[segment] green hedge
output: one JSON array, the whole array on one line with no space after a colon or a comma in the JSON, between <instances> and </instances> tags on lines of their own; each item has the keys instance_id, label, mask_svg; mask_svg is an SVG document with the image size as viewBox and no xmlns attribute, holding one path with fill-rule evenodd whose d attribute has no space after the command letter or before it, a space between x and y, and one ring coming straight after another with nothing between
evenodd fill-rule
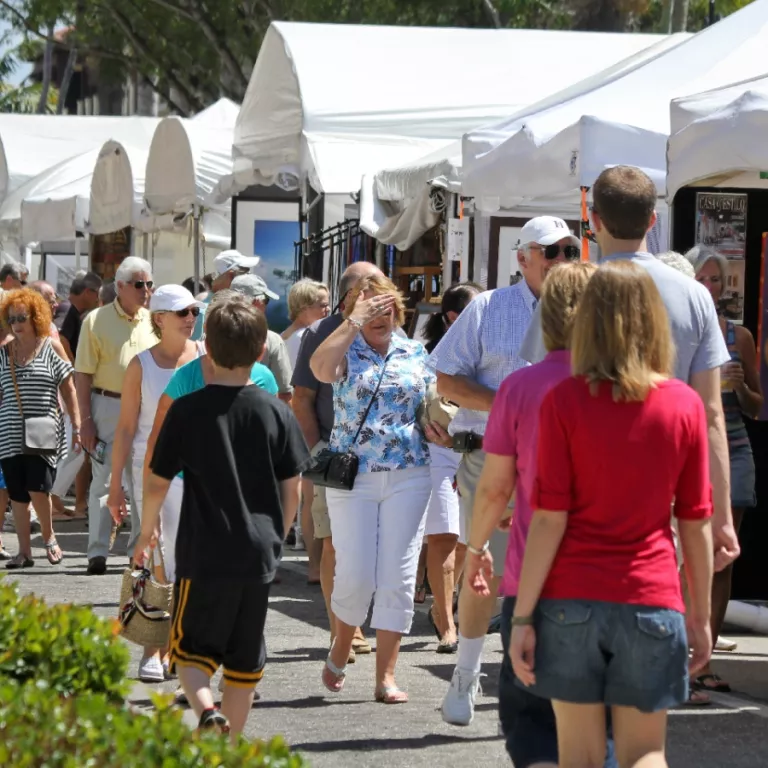
<instances>
[{"instance_id":1,"label":"green hedge","mask_svg":"<svg viewBox=\"0 0 768 768\"><path fill-rule=\"evenodd\" d=\"M269 742L241 742L233 747L227 738L214 733L196 734L182 721L182 712L171 705L171 696L153 696L154 710L146 713L133 710L124 703L131 686L125 677L129 661L128 649L118 638L118 622L97 617L89 607L67 604L49 605L34 596L20 596L17 586L0 580L0 766L19 768L193 768L300 768L307 764L278 737Z\"/></svg>"},{"instance_id":2,"label":"green hedge","mask_svg":"<svg viewBox=\"0 0 768 768\"><path fill-rule=\"evenodd\" d=\"M123 699L131 688L125 678L129 660L128 649L115 639L119 629L117 622L98 618L89 607L66 604L47 605L44 601L32 595L21 597L15 584L2 581L0 585L0 677L5 676L22 683L28 680L44 680L53 691L61 695L70 695L84 692L103 693L112 698Z\"/></svg>"},{"instance_id":3,"label":"green hedge","mask_svg":"<svg viewBox=\"0 0 768 768\"><path fill-rule=\"evenodd\" d=\"M155 697L156 710L148 714L135 712L111 701L103 694L82 694L75 697L59 697L41 681L20 686L14 683L0 684L0 764L20 768L72 768L118 766L122 768L300 768L306 764L298 754L293 753L279 737L268 743L242 741L235 747L225 737L210 733L200 736L193 734L182 720L182 712L169 706L170 697Z\"/></svg>"}]
</instances>

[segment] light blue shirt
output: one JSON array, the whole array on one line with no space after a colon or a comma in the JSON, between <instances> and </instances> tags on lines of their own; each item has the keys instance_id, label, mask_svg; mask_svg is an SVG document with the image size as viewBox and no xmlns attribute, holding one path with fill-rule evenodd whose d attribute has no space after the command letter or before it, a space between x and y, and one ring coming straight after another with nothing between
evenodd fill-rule
<instances>
[{"instance_id":1,"label":"light blue shirt","mask_svg":"<svg viewBox=\"0 0 768 768\"><path fill-rule=\"evenodd\" d=\"M202 357L198 357L182 366L175 371L163 394L174 400L204 388L205 384L202 367ZM275 377L267 367L257 362L253 367L251 373L251 379L254 384L273 395L277 395L278 389Z\"/></svg>"},{"instance_id":2,"label":"light blue shirt","mask_svg":"<svg viewBox=\"0 0 768 768\"><path fill-rule=\"evenodd\" d=\"M369 346L359 333L347 352L347 371L344 377L333 384L334 406L334 425L329 442L329 449L341 452L352 450L359 458L359 472L379 472L425 466L430 462L427 443L416 423L417 409L425 397L427 386L436 379L427 364L427 353L421 343L392 334L383 379L374 403L357 440L353 445L353 440L384 369L385 359Z\"/></svg>"},{"instance_id":3,"label":"light blue shirt","mask_svg":"<svg viewBox=\"0 0 768 768\"><path fill-rule=\"evenodd\" d=\"M495 391L506 377L528 363L519 356L519 350L533 314L537 301L524 279L514 285L483 293L469 304L450 327L429 358L429 365L441 374L466 376L479 384ZM461 407L448 428L451 434L468 431L484 435L489 413Z\"/></svg>"},{"instance_id":4,"label":"light blue shirt","mask_svg":"<svg viewBox=\"0 0 768 768\"><path fill-rule=\"evenodd\" d=\"M708 291L696 281L660 261L649 253L618 253L604 259L600 263L607 263L621 259L627 259L646 269L658 288L669 317L671 332L676 349L675 377L689 384L693 374L717 368L730 361L730 356L721 331L714 303ZM540 326L540 318L537 314L535 328L533 323L527 335L521 354L531 363L540 362L546 356Z\"/></svg>"}]
</instances>

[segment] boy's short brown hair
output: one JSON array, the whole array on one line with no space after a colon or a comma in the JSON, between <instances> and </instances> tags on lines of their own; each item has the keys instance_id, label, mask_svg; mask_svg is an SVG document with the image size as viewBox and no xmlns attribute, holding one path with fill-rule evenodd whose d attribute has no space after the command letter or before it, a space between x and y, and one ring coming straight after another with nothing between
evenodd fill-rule
<instances>
[{"instance_id":1,"label":"boy's short brown hair","mask_svg":"<svg viewBox=\"0 0 768 768\"><path fill-rule=\"evenodd\" d=\"M205 338L207 349L213 361L219 366L228 369L251 368L262 356L267 336L268 326L263 313L244 297L229 291L223 296L216 295L206 311L205 328Z\"/></svg>"},{"instance_id":2,"label":"boy's short brown hair","mask_svg":"<svg viewBox=\"0 0 768 768\"><path fill-rule=\"evenodd\" d=\"M604 226L610 235L619 240L642 240L649 230L657 199L657 190L651 178L637 167L619 165L605 170L600 174L593 187L594 210L599 216Z\"/></svg>"}]
</instances>

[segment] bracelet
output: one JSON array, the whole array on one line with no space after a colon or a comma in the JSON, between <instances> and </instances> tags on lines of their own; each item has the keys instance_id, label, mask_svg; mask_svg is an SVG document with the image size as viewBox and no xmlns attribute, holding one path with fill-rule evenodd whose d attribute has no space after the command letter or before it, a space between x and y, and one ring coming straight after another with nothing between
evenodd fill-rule
<instances>
[{"instance_id":1,"label":"bracelet","mask_svg":"<svg viewBox=\"0 0 768 768\"><path fill-rule=\"evenodd\" d=\"M534 626L534 616L514 616L511 620L511 627L520 626Z\"/></svg>"},{"instance_id":2,"label":"bracelet","mask_svg":"<svg viewBox=\"0 0 768 768\"><path fill-rule=\"evenodd\" d=\"M348 323L349 323L354 327L359 330L363 327L364 323L351 317L347 317L349 318L346 318Z\"/></svg>"},{"instance_id":3,"label":"bracelet","mask_svg":"<svg viewBox=\"0 0 768 768\"><path fill-rule=\"evenodd\" d=\"M483 556L489 549L489 544L487 541L482 548L483 549L479 549L469 544L467 546L467 550L472 554L478 556Z\"/></svg>"}]
</instances>

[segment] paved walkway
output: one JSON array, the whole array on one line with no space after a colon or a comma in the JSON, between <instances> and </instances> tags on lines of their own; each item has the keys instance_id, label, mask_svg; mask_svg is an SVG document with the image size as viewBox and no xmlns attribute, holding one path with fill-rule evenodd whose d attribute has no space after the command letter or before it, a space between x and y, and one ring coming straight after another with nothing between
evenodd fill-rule
<instances>
[{"instance_id":1,"label":"paved walkway","mask_svg":"<svg viewBox=\"0 0 768 768\"><path fill-rule=\"evenodd\" d=\"M350 668L346 688L340 696L327 695L319 679L328 639L320 588L307 586L304 554L290 552L281 570L282 583L273 587L267 631L269 659L266 675L259 688L263 699L255 705L247 727L249 738L281 733L318 768L357 768L385 764L390 768L433 766L464 768L471 765L510 765L497 731L496 706L497 679L501 657L498 635L488 639L484 660L485 684L473 725L462 729L443 724L438 709L453 667L453 658L435 654L436 642L423 609L419 609L412 635L404 640L397 682L412 696L409 705L389 707L372 702L374 657L362 657ZM729 635L740 641L736 654L719 654L717 670L733 684L735 694L717 696L712 707L677 711L671 716L668 752L671 768L765 768L768 758L768 637ZM89 577L85 574L87 533L82 523L59 523L57 536L67 556L63 564L52 568L45 559L40 536L33 538L37 566L17 576L22 587L54 601L88 602L99 615L116 616L121 574L126 562L125 554L113 554L105 577ZM146 687L136 684L133 699L140 706L150 706ZM16 536L7 533L3 536L8 550L16 552ZM139 651L132 647L131 675L136 673ZM124 552L126 533L119 537L115 552ZM167 683L152 688L173 691L176 685Z\"/></svg>"}]
</instances>

